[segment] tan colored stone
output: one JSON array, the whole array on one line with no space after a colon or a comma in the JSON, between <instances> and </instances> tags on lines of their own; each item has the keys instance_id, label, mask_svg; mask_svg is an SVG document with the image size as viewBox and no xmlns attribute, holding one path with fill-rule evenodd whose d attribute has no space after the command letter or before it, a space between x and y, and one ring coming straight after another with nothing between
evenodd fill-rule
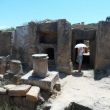
<instances>
[{"instance_id":1,"label":"tan colored stone","mask_svg":"<svg viewBox=\"0 0 110 110\"><path fill-rule=\"evenodd\" d=\"M32 86L30 90L26 93L26 99L32 101L33 102L37 102L39 93L40 92L40 88L36 86Z\"/></svg>"},{"instance_id":2,"label":"tan colored stone","mask_svg":"<svg viewBox=\"0 0 110 110\"><path fill-rule=\"evenodd\" d=\"M17 85L14 87L9 89L9 95L12 96L26 96L26 94L31 87L31 85L27 85L23 84L24 85Z\"/></svg>"},{"instance_id":3,"label":"tan colored stone","mask_svg":"<svg viewBox=\"0 0 110 110\"><path fill-rule=\"evenodd\" d=\"M33 71L33 76L46 77L47 76L48 68L48 55L46 54L34 54L32 55L33 61L33 67L34 73ZM42 69L42 67L43 67L43 68Z\"/></svg>"},{"instance_id":4,"label":"tan colored stone","mask_svg":"<svg viewBox=\"0 0 110 110\"><path fill-rule=\"evenodd\" d=\"M17 86L13 84L7 84L9 85L5 85L4 88L8 90Z\"/></svg>"},{"instance_id":5,"label":"tan colored stone","mask_svg":"<svg viewBox=\"0 0 110 110\"><path fill-rule=\"evenodd\" d=\"M0 94L6 94L7 90L3 88L0 87Z\"/></svg>"}]
</instances>

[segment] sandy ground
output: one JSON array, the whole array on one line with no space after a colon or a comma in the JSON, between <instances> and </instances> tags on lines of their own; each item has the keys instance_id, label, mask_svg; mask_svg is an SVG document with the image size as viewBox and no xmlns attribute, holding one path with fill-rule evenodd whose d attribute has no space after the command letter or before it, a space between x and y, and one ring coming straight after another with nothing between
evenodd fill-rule
<instances>
[{"instance_id":1,"label":"sandy ground","mask_svg":"<svg viewBox=\"0 0 110 110\"><path fill-rule=\"evenodd\" d=\"M83 105L90 108L94 110L110 110L110 78L104 78L100 80L96 81L94 80L93 75L93 70L89 70L87 71L83 71L83 76L77 76L69 75L65 77L60 79L61 85L61 92L55 97L57 98L51 98L50 97L49 102L52 107L51 108L51 110L65 110L63 109L71 103L69 102L75 102L79 104Z\"/></svg>"}]
</instances>

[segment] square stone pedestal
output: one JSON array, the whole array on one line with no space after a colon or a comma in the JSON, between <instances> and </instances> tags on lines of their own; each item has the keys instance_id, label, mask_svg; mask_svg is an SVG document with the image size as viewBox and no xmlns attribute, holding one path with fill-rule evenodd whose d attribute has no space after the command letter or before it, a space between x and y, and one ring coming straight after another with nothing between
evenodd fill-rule
<instances>
[{"instance_id":1,"label":"square stone pedestal","mask_svg":"<svg viewBox=\"0 0 110 110\"><path fill-rule=\"evenodd\" d=\"M51 91L52 89L53 91L53 87L59 79L59 75L58 72L54 71L50 72L48 72L48 76L44 78L41 78L36 76L32 76L33 72L33 70L32 70L26 74L25 75L21 77L20 82L26 84L30 84L31 85L40 87L42 89Z\"/></svg>"}]
</instances>

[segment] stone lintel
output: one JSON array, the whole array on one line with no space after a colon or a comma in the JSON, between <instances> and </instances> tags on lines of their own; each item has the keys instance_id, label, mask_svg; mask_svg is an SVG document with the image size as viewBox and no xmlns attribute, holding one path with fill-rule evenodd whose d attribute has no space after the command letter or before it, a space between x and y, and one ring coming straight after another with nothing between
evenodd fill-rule
<instances>
[{"instance_id":1,"label":"stone lintel","mask_svg":"<svg viewBox=\"0 0 110 110\"><path fill-rule=\"evenodd\" d=\"M33 102L37 102L40 91L40 88L36 86L32 86L28 92L26 94L26 100L29 100Z\"/></svg>"},{"instance_id":2,"label":"stone lintel","mask_svg":"<svg viewBox=\"0 0 110 110\"><path fill-rule=\"evenodd\" d=\"M41 78L36 76L32 76L33 70L32 70L26 74L25 75L21 77L21 83L29 84L40 87L42 89L51 91L52 89L53 91L53 87L58 80L59 80L59 76L58 72L54 71L48 72L48 76L44 78Z\"/></svg>"}]
</instances>

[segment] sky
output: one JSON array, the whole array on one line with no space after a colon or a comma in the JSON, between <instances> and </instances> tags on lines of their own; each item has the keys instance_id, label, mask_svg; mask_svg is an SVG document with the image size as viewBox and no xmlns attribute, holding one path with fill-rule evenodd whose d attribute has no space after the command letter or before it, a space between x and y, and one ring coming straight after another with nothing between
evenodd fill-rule
<instances>
[{"instance_id":1,"label":"sky","mask_svg":"<svg viewBox=\"0 0 110 110\"><path fill-rule=\"evenodd\" d=\"M66 19L72 24L78 23L85 22L85 24L94 23L96 23L100 21L105 20L107 16L110 16L110 0L0 0L0 29L8 28L13 27L20 26L25 24L31 21L39 21L47 19L57 20L55 19Z\"/></svg>"}]
</instances>

